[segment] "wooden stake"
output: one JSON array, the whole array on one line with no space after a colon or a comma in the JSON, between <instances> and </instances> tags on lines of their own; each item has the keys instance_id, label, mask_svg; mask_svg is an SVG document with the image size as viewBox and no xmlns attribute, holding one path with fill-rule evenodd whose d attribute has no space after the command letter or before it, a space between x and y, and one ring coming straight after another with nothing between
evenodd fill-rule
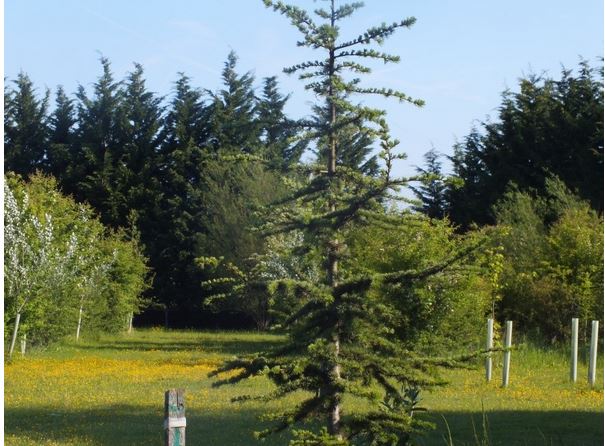
<instances>
[{"instance_id":1,"label":"wooden stake","mask_svg":"<svg viewBox=\"0 0 605 446\"><path fill-rule=\"evenodd\" d=\"M599 321L592 321L592 330L590 348L590 352L588 374L588 380L591 387L594 387L596 372L597 351L598 335L599 325Z\"/></svg>"},{"instance_id":2,"label":"wooden stake","mask_svg":"<svg viewBox=\"0 0 605 446\"><path fill-rule=\"evenodd\" d=\"M570 379L574 384L577 380L577 370L578 348L578 334L579 322L578 318L572 318L571 339L571 360Z\"/></svg>"},{"instance_id":3,"label":"wooden stake","mask_svg":"<svg viewBox=\"0 0 605 446\"><path fill-rule=\"evenodd\" d=\"M489 318L487 320L487 332L486 349L489 350L493 348L493 319ZM492 375L492 357L490 352L487 357L485 362L486 376L486 382L490 382Z\"/></svg>"},{"instance_id":4,"label":"wooden stake","mask_svg":"<svg viewBox=\"0 0 605 446\"><path fill-rule=\"evenodd\" d=\"M185 435L186 423L185 412L184 389L171 389L165 392L165 418L164 422L165 438L165 446L185 446Z\"/></svg>"},{"instance_id":5,"label":"wooden stake","mask_svg":"<svg viewBox=\"0 0 605 446\"><path fill-rule=\"evenodd\" d=\"M512 321L507 321L506 324L505 343L504 348L506 349L504 355L503 373L502 378L502 387L507 387L509 382L509 378L510 364L511 353L510 348L512 344Z\"/></svg>"}]
</instances>

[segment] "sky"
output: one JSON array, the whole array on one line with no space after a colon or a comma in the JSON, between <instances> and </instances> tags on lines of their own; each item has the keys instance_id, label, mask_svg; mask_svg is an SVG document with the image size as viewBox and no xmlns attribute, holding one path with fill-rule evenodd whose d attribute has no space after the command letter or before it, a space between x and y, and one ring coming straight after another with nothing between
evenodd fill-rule
<instances>
[{"instance_id":1,"label":"sky","mask_svg":"<svg viewBox=\"0 0 605 446\"><path fill-rule=\"evenodd\" d=\"M603 0L510 0L497 2L481 0L367 0L366 6L347 22L342 22L341 35L354 37L369 27L413 16L418 20L411 29L399 30L380 49L401 56L400 64L375 64L363 85L394 88L427 103L421 108L387 99L363 101L387 110L393 136L401 141L400 149L409 155L395 171L401 175L413 175L415 166L423 165L423 154L434 146L439 153L451 154L454 143L468 134L472 126L496 115L502 91L508 88L516 92L518 78L531 73L544 73L557 78L562 67L575 68L582 57L597 66L603 54ZM4 76L9 84L20 71L27 73L41 93L47 87L54 91L59 83L72 94L80 84L89 89L101 72L100 54L110 59L115 77L122 80L137 61L144 66L148 88L169 100L178 72L186 73L198 88L213 90L220 88L220 73L229 51L234 50L239 57L238 72L254 72L259 88L263 77L277 75L282 91L292 95L286 111L293 117L307 117L314 99L296 78L282 73L283 67L324 56L296 47L298 33L284 17L264 7L261 0L4 0ZM310 10L322 3L310 0L290 0L294 4Z\"/></svg>"}]
</instances>

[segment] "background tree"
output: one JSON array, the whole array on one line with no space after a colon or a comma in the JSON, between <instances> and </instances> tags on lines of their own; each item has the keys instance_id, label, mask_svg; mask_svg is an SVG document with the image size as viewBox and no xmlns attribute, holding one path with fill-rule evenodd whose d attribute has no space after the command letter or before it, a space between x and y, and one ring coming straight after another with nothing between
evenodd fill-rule
<instances>
[{"instance_id":1,"label":"background tree","mask_svg":"<svg viewBox=\"0 0 605 446\"><path fill-rule=\"evenodd\" d=\"M154 290L159 302L163 304L166 311L179 305L188 311L199 306L199 283L203 277L194 262L194 258L204 255L202 240L205 231L202 223L206 207L204 203L202 186L206 172L206 152L204 145L209 136L209 128L207 110L203 102L202 92L192 86L188 77L181 73L175 84L175 91L167 111L162 129L161 164L162 198L160 204L160 216L142 237L155 272Z\"/></svg>"},{"instance_id":2,"label":"background tree","mask_svg":"<svg viewBox=\"0 0 605 446\"><path fill-rule=\"evenodd\" d=\"M66 190L72 191L76 189L74 174L73 173L76 168L73 149L74 149L74 139L76 120L73 100L68 97L61 85L56 90L55 108L50 117L50 134L48 150L48 155L49 173L59 180Z\"/></svg>"},{"instance_id":3,"label":"background tree","mask_svg":"<svg viewBox=\"0 0 605 446\"><path fill-rule=\"evenodd\" d=\"M513 181L522 191L532 189L542 194L545 190L545 180L551 175L555 175L583 199L588 200L593 208L599 212L603 210L603 79L602 69L591 68L586 61L582 61L575 75L572 71L563 69L559 80L541 76L531 75L519 81L520 92L504 91L496 122L482 123L482 133L473 131L456 150L453 158L454 172L464 180L465 186L450 194L450 214L454 222L466 226L471 222L482 224L495 222L490 209L503 196L507 184Z\"/></svg>"},{"instance_id":4,"label":"background tree","mask_svg":"<svg viewBox=\"0 0 605 446\"><path fill-rule=\"evenodd\" d=\"M11 171L23 175L31 174L37 169L46 169L46 152L49 134L48 121L48 113L49 91L47 90L41 99L37 98L33 84L25 73L20 72L14 83L16 87L5 89L4 141L5 149L4 167L6 171Z\"/></svg>"},{"instance_id":5,"label":"background tree","mask_svg":"<svg viewBox=\"0 0 605 446\"><path fill-rule=\"evenodd\" d=\"M306 142L296 139L299 132L298 123L285 115L284 108L290 96L281 94L278 89L278 84L275 76L263 79L263 94L258 105L258 119L261 127L265 156L272 168L278 170L286 171L300 161L300 157L306 149Z\"/></svg>"},{"instance_id":6,"label":"background tree","mask_svg":"<svg viewBox=\"0 0 605 446\"><path fill-rule=\"evenodd\" d=\"M439 155L434 148L424 154L425 164L425 168L417 167L416 172L421 175L421 181L419 186L411 186L410 188L421 204L412 208L432 218L441 219L445 217L447 208L446 197L447 186L445 182L442 170L442 164L439 160Z\"/></svg>"},{"instance_id":7,"label":"background tree","mask_svg":"<svg viewBox=\"0 0 605 446\"><path fill-rule=\"evenodd\" d=\"M252 154L257 153L261 150L260 141L261 126L257 118L257 102L253 88L254 78L250 72L240 75L236 72L237 56L232 50L228 55L222 72L223 88L216 93L209 92L212 100L209 109L210 135L207 144L215 152L221 151Z\"/></svg>"},{"instance_id":8,"label":"background tree","mask_svg":"<svg viewBox=\"0 0 605 446\"><path fill-rule=\"evenodd\" d=\"M99 211L103 223L116 227L120 224L124 200L122 159L124 149L119 138L118 125L118 113L120 101L120 85L114 79L108 59L101 57L103 72L94 85L94 94L90 99L81 84L77 93L77 117L78 121L76 162L79 170L74 173L77 179L75 190L66 192L72 193L80 201L86 201Z\"/></svg>"}]
</instances>

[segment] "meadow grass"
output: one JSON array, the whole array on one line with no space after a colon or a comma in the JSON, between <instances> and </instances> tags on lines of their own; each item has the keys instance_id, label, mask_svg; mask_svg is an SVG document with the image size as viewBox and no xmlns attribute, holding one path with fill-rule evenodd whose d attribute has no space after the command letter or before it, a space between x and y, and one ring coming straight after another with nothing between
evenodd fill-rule
<instances>
[{"instance_id":1,"label":"meadow grass","mask_svg":"<svg viewBox=\"0 0 605 446\"><path fill-rule=\"evenodd\" d=\"M262 429L264 423L257 418L264 413L274 413L304 395L295 395L283 401L231 403L231 398L243 394L257 395L267 391L271 386L264 378L254 378L238 385L213 388L207 374L224 360L238 354L254 352L283 341L282 337L270 334L229 332L163 331L150 329L119 336L104 336L99 339L65 343L43 350L28 352L27 356L5 364L5 445L162 445L163 399L165 390L178 387L186 389L187 417L187 437L189 445L243 445L256 444L251 432ZM421 445L559 445L563 446L603 444L603 368L600 360L596 390L590 389L586 383L586 365L580 363L578 384L569 384L567 356L562 352L520 346L512 354L510 386L506 389L500 388L500 371L498 354L494 361L494 381L485 384L482 369L446 371L443 376L452 384L423 395L422 405L430 410L421 416L435 422L438 429L414 440ZM285 445L290 438L286 433L265 440L265 445ZM363 411L365 407L357 401L350 401L348 411Z\"/></svg>"}]
</instances>

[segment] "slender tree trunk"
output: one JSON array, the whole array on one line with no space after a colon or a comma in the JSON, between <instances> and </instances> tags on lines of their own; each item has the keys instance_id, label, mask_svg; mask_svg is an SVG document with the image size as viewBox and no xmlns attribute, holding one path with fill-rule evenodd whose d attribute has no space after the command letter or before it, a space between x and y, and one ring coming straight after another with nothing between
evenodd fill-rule
<instances>
[{"instance_id":1,"label":"slender tree trunk","mask_svg":"<svg viewBox=\"0 0 605 446\"><path fill-rule=\"evenodd\" d=\"M9 358L13 358L12 357L13 354L19 327L20 322L21 314L22 313L18 312L17 313L14 326L9 352Z\"/></svg>"},{"instance_id":2,"label":"slender tree trunk","mask_svg":"<svg viewBox=\"0 0 605 446\"><path fill-rule=\"evenodd\" d=\"M131 312L129 317L128 332L129 333L131 333L133 328L133 313Z\"/></svg>"},{"instance_id":3,"label":"slender tree trunk","mask_svg":"<svg viewBox=\"0 0 605 446\"><path fill-rule=\"evenodd\" d=\"M333 84L333 78L335 74L335 50L332 48L329 53L329 66L330 82L328 103L330 110L330 126L328 138L329 147L328 160L328 175L332 181L336 175L337 145L335 132L336 122L336 105L334 99L335 90ZM331 385L331 405L329 413L328 428L329 433L341 439L341 409L340 405L341 399L341 394ZM337 285L339 241L335 238L329 242L328 253L328 283L333 290ZM337 384L341 380L340 355L340 337L339 330L340 324L337 320L332 342L334 349L334 364L332 370L333 380L333 384ZM334 0L331 0L331 27L335 26ZM329 206L331 213L337 209L334 200L330 200Z\"/></svg>"},{"instance_id":4,"label":"slender tree trunk","mask_svg":"<svg viewBox=\"0 0 605 446\"><path fill-rule=\"evenodd\" d=\"M78 341L80 336L81 325L82 319L83 309L83 305L81 304L79 311L79 315L77 327L76 336L76 341Z\"/></svg>"}]
</instances>

